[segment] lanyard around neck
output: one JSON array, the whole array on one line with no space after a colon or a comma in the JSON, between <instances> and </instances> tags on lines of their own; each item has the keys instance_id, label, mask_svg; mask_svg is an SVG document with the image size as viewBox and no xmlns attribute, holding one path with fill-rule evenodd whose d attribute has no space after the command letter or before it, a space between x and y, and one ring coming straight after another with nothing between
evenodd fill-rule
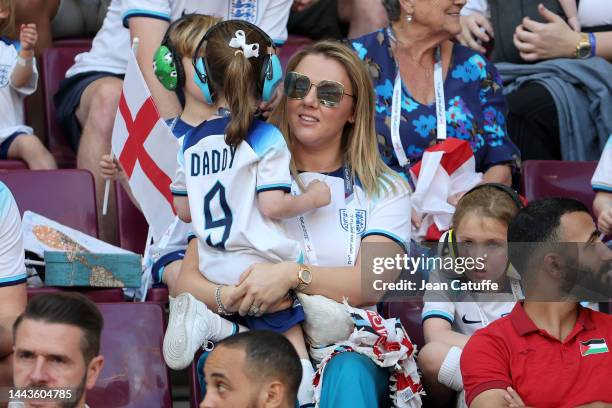
<instances>
[{"instance_id":1,"label":"lanyard around neck","mask_svg":"<svg viewBox=\"0 0 612 408\"><path fill-rule=\"evenodd\" d=\"M354 206L355 201L354 192L354 183L351 166L345 161L343 167L344 190L345 206L346 228L349 234L347 242L346 257L346 264L351 266L355 263L358 245L357 234L356 210ZM301 230L304 244L305 257L308 264L314 265L318 265L318 260L310 232L307 226L304 215L297 216L299 226ZM293 183L292 190L292 194L296 195L299 194L295 183Z\"/></svg>"},{"instance_id":2,"label":"lanyard around neck","mask_svg":"<svg viewBox=\"0 0 612 408\"><path fill-rule=\"evenodd\" d=\"M396 62L396 76L393 90L391 122L391 135L393 147L400 166L404 167L408 167L410 163L401 140L400 131L402 96L402 85L399 66ZM442 65L441 48L437 47L435 52L434 81L437 133L437 142L445 141L447 137L446 120L446 114ZM391 41L397 42L396 38L393 33L390 27L386 30Z\"/></svg>"}]
</instances>

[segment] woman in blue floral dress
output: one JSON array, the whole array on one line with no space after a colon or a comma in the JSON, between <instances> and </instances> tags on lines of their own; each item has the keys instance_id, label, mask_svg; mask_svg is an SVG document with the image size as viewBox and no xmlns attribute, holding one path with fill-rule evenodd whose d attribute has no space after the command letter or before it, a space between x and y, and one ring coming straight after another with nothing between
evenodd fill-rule
<instances>
[{"instance_id":1,"label":"woman in blue floral dress","mask_svg":"<svg viewBox=\"0 0 612 408\"><path fill-rule=\"evenodd\" d=\"M494 66L480 54L470 49L450 41L460 31L459 12L466 0L409 0L400 5L399 0L383 0L391 25L385 28L350 41L360 58L365 61L374 82L376 94L376 126L381 154L386 163L397 170L402 170L392 143L391 132L393 94L398 65L400 70L401 84L401 109L399 131L402 147L409 162L407 168L421 159L424 150L435 143L437 130L433 75L435 49L440 48L444 79L443 85L445 98L447 135L468 141L474 152L477 171L484 173L484 181L510 184L512 180L512 170L519 159L519 152L506 133L506 105L500 79Z\"/></svg>"}]
</instances>

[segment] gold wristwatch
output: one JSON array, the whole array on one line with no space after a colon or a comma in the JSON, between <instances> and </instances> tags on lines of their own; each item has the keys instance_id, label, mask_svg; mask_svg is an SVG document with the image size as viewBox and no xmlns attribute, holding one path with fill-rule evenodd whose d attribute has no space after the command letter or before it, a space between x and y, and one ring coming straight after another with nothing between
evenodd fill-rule
<instances>
[{"instance_id":1,"label":"gold wristwatch","mask_svg":"<svg viewBox=\"0 0 612 408\"><path fill-rule=\"evenodd\" d=\"M576 47L575 56L576 59L588 59L591 55L592 49L592 45L589 39L588 33L581 33L581 37L580 41Z\"/></svg>"},{"instance_id":2,"label":"gold wristwatch","mask_svg":"<svg viewBox=\"0 0 612 408\"><path fill-rule=\"evenodd\" d=\"M299 283L294 290L298 291L302 291L311 283L312 279L312 275L309 269L303 264L298 264L298 279Z\"/></svg>"}]
</instances>

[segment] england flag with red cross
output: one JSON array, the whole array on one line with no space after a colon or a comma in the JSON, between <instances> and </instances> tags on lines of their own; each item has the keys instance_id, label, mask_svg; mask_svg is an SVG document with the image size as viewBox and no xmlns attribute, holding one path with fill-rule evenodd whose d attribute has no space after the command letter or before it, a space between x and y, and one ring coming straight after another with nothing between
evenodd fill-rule
<instances>
[{"instance_id":1,"label":"england flag with red cross","mask_svg":"<svg viewBox=\"0 0 612 408\"><path fill-rule=\"evenodd\" d=\"M133 53L131 52L126 72L112 135L112 149L129 179L129 184L148 223L154 241L158 241L169 226L174 220L175 216L170 189L170 184L178 166L176 158L179 146L177 140L159 114Z\"/></svg>"}]
</instances>

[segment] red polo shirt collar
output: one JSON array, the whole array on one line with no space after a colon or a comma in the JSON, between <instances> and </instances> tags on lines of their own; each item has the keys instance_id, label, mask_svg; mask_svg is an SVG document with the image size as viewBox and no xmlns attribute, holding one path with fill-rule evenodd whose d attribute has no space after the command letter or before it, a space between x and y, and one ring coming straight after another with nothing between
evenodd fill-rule
<instances>
[{"instance_id":1,"label":"red polo shirt collar","mask_svg":"<svg viewBox=\"0 0 612 408\"><path fill-rule=\"evenodd\" d=\"M514 328L521 337L533 332L538 332L542 331L533 322L527 314L523 306L523 302L517 302L513 310L509 316ZM591 330L595 328L591 318L589 310L578 304L578 317L574 329L565 341L569 340L576 334L582 330Z\"/></svg>"}]
</instances>

